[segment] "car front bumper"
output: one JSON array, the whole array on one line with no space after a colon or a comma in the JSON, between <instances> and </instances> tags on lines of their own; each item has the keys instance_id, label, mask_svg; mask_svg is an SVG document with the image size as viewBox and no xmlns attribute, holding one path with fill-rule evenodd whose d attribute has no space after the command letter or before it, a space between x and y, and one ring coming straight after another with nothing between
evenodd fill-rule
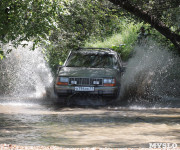
<instances>
[{"instance_id":1,"label":"car front bumper","mask_svg":"<svg viewBox=\"0 0 180 150\"><path fill-rule=\"evenodd\" d=\"M116 96L119 91L119 87L118 86L112 87L96 86L95 86L93 91L75 91L75 86L61 86L55 85L54 88L56 94L59 95L69 95L77 93L90 94L95 95L110 96Z\"/></svg>"}]
</instances>

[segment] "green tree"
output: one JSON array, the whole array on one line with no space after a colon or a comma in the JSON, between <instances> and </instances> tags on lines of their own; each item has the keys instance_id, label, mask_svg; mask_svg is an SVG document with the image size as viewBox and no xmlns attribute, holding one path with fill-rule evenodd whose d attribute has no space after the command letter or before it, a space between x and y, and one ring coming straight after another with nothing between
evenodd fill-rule
<instances>
[{"instance_id":1,"label":"green tree","mask_svg":"<svg viewBox=\"0 0 180 150\"><path fill-rule=\"evenodd\" d=\"M56 68L55 67L59 62L63 62L65 57L67 54L69 50L75 49L79 47L84 46L86 40L90 38L91 37L102 40L106 37L111 35L116 32L120 31L120 27L119 24L120 20L116 13L113 12L109 7L113 5L110 2L106 1L98 0L100 1L94 0L75 0L70 3L68 3L64 6L66 6L64 10L66 13L59 15L57 23L58 25L58 30L53 30L51 35L50 37L51 45L46 46L46 52L47 58L52 68Z\"/></svg>"},{"instance_id":2,"label":"green tree","mask_svg":"<svg viewBox=\"0 0 180 150\"><path fill-rule=\"evenodd\" d=\"M11 42L13 46L17 46L18 45L23 41L34 41L34 44L33 49L37 43L43 39L48 39L49 34L50 36L50 31L56 28L56 20L58 16L61 12L63 12L64 5L63 0L60 1L56 0L7 0L1 0L0 3L0 38L1 44L5 44ZM0 52L1 56L3 55L2 51Z\"/></svg>"},{"instance_id":3,"label":"green tree","mask_svg":"<svg viewBox=\"0 0 180 150\"><path fill-rule=\"evenodd\" d=\"M148 1L140 0L108 0L117 6L122 8L139 18L148 23L154 28L158 31L173 43L176 48L180 51L180 31L179 27L180 23L179 21L180 9L180 1L178 0L146 0ZM171 17L174 16L176 17Z\"/></svg>"}]
</instances>

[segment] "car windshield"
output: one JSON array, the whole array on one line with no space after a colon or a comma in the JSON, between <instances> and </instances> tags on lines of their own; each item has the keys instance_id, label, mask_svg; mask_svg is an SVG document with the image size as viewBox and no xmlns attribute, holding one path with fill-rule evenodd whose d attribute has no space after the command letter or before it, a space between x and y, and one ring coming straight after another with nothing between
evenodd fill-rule
<instances>
[{"instance_id":1,"label":"car windshield","mask_svg":"<svg viewBox=\"0 0 180 150\"><path fill-rule=\"evenodd\" d=\"M97 68L116 68L117 64L115 60L115 57L111 54L106 54L102 53L104 54L96 53L98 54L94 53L96 54L90 53L73 53L70 57L66 64L66 67L80 67Z\"/></svg>"}]
</instances>

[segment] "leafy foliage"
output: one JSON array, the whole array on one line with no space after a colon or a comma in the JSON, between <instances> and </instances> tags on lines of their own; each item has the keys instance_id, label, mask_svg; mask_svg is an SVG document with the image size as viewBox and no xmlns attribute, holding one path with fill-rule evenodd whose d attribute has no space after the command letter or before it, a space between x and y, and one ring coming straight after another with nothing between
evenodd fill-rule
<instances>
[{"instance_id":1,"label":"leafy foliage","mask_svg":"<svg viewBox=\"0 0 180 150\"><path fill-rule=\"evenodd\" d=\"M75 0L70 3L66 4L66 9L64 10L68 13L62 14L58 17L58 29L60 30L53 30L51 35L50 37L51 45L46 46L46 55L51 67L55 69L55 67L58 63L62 63L64 60L69 50L75 50L76 48L84 46L86 40L92 37L96 39L100 39L103 40L104 38L109 36L121 30L120 25L119 26L120 21L119 17L111 10L110 11L110 6L113 6L108 1L104 1L100 0L101 1L93 0Z\"/></svg>"},{"instance_id":2,"label":"leafy foliage","mask_svg":"<svg viewBox=\"0 0 180 150\"><path fill-rule=\"evenodd\" d=\"M26 41L33 40L35 45L36 44L43 39L47 39L51 30L55 28L56 28L56 18L59 13L63 11L63 3L56 0L24 0L1 0L0 3L0 19L1 17L0 24L0 41L3 43L7 43L10 41L12 42L14 46L16 46L25 40Z\"/></svg>"},{"instance_id":3,"label":"leafy foliage","mask_svg":"<svg viewBox=\"0 0 180 150\"><path fill-rule=\"evenodd\" d=\"M124 19L120 24L121 28L121 31L112 35L112 36L105 39L106 40L102 40L96 41L98 40L93 40L87 41L86 45L84 46L89 47L104 47L113 49L118 52L121 53L123 60L127 60L129 58L130 54L132 51L136 43L140 27L144 24L140 23L136 23L132 21L133 22L128 23L128 22L129 21Z\"/></svg>"},{"instance_id":4,"label":"leafy foliage","mask_svg":"<svg viewBox=\"0 0 180 150\"><path fill-rule=\"evenodd\" d=\"M171 27L172 26L177 29L178 28L180 27L179 25L180 25L179 17L178 17L180 14L180 9L179 4L180 6L180 1L178 0L145 0L147 1L139 0L130 0L129 2L133 3L132 4L137 6L137 4L139 8L145 11L154 16L156 16L156 18L164 22L167 26Z\"/></svg>"},{"instance_id":5,"label":"leafy foliage","mask_svg":"<svg viewBox=\"0 0 180 150\"><path fill-rule=\"evenodd\" d=\"M47 60L53 69L58 64L63 62L69 50L84 46L87 41L100 41L103 43L107 43L107 39L111 39L112 35L118 35L122 38L118 40L114 45L112 40L112 45L109 44L108 47L112 47L118 51L120 51L126 55L123 56L127 57L126 52L130 52L133 44L137 37L137 32L139 25L137 29L136 23L142 25L143 20L137 17L132 16L132 14L117 6L110 3L111 0L7 0L0 0L0 40L2 44L11 42L14 47L18 46L23 41L33 41L34 43L33 50L38 43L41 43L45 48L44 52ZM120 2L125 1L150 15L155 16L156 19L161 21L177 34L180 34L180 8L179 10L180 1L178 0L116 0L116 2ZM164 38L154 30L150 31L155 35L154 38L164 42ZM0 58L2 59L5 54L0 48ZM167 39L166 42L171 47L173 47ZM126 44L120 48L117 44ZM125 24L122 23L126 20Z\"/></svg>"},{"instance_id":6,"label":"leafy foliage","mask_svg":"<svg viewBox=\"0 0 180 150\"><path fill-rule=\"evenodd\" d=\"M173 20L168 16L173 16L174 14L179 12L179 8L180 2L179 0L173 0L174 3L172 5L172 1L168 0L149 0L145 1L139 0L108 0L110 1L117 6L118 6L124 9L137 17L146 23L148 23L159 32L163 35L169 40L173 43L177 50L180 52L180 40L179 27L179 23L175 24Z\"/></svg>"}]
</instances>

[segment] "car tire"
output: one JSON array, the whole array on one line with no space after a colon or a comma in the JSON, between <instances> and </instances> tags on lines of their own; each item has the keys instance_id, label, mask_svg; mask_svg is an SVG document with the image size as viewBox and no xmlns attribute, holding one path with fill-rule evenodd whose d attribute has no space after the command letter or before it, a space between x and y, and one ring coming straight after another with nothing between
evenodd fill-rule
<instances>
[{"instance_id":1,"label":"car tire","mask_svg":"<svg viewBox=\"0 0 180 150\"><path fill-rule=\"evenodd\" d=\"M114 96L114 97L117 101L120 97L120 87L119 87L115 95Z\"/></svg>"}]
</instances>

